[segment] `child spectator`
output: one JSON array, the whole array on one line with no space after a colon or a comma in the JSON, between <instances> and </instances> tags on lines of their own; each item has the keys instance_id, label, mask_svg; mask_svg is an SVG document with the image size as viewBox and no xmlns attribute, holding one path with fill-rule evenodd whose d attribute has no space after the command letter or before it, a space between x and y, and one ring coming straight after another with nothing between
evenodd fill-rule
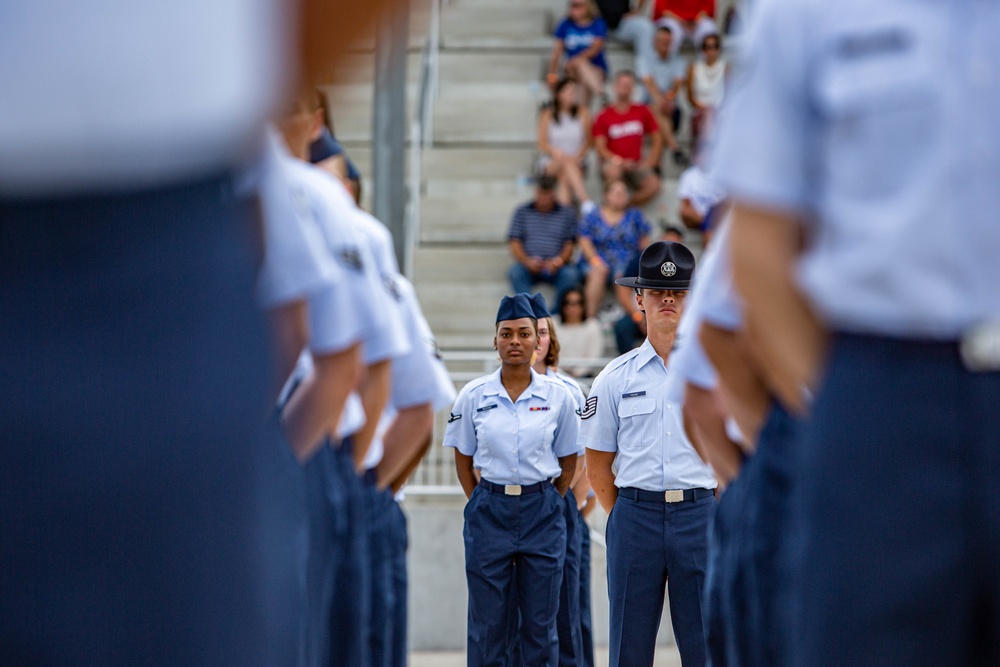
<instances>
[{"instance_id":1,"label":"child spectator","mask_svg":"<svg viewBox=\"0 0 1000 667\"><path fill-rule=\"evenodd\" d=\"M547 79L550 86L554 86L558 79L558 71L563 55L566 56L565 70L568 76L582 83L588 94L585 102L588 107L590 95L601 96L608 69L604 51L605 42L607 35L607 24L598 14L592 0L570 0L568 16L559 23L554 33L556 39L550 60Z\"/></svg>"},{"instance_id":2,"label":"child spectator","mask_svg":"<svg viewBox=\"0 0 1000 667\"><path fill-rule=\"evenodd\" d=\"M585 291L588 313L597 313L608 286L612 280L623 276L630 261L648 245L651 227L639 210L629 206L629 190L624 180L610 178L605 185L603 205L584 217L580 223L579 232L581 272L586 274Z\"/></svg>"}]
</instances>

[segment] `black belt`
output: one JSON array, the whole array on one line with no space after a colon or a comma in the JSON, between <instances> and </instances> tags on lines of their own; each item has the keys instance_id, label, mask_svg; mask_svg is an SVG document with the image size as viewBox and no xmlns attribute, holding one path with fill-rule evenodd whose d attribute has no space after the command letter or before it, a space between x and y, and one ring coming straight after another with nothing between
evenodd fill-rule
<instances>
[{"instance_id":1,"label":"black belt","mask_svg":"<svg viewBox=\"0 0 1000 667\"><path fill-rule=\"evenodd\" d=\"M516 496L533 493L540 492L547 486L551 484L551 480L547 480L529 485L506 485L493 483L481 478L478 485L494 493L499 493L507 495Z\"/></svg>"},{"instance_id":2,"label":"black belt","mask_svg":"<svg viewBox=\"0 0 1000 667\"><path fill-rule=\"evenodd\" d=\"M630 487L618 488L617 496L627 498L635 501L669 503L673 503L698 500L715 495L715 489L697 488L680 490L652 491Z\"/></svg>"}]
</instances>

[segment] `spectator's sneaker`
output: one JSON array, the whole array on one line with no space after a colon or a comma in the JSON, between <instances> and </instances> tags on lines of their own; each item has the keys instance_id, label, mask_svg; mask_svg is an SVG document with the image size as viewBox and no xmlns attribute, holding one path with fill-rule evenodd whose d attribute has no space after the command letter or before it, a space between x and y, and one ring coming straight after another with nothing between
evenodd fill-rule
<instances>
[{"instance_id":1,"label":"spectator's sneaker","mask_svg":"<svg viewBox=\"0 0 1000 667\"><path fill-rule=\"evenodd\" d=\"M596 209L596 206L593 201L587 200L582 203L580 208L581 216L586 216Z\"/></svg>"},{"instance_id":2,"label":"spectator's sneaker","mask_svg":"<svg viewBox=\"0 0 1000 667\"><path fill-rule=\"evenodd\" d=\"M673 160L676 165L683 168L688 166L690 162L688 155L683 151L679 149L675 149L672 153Z\"/></svg>"}]
</instances>

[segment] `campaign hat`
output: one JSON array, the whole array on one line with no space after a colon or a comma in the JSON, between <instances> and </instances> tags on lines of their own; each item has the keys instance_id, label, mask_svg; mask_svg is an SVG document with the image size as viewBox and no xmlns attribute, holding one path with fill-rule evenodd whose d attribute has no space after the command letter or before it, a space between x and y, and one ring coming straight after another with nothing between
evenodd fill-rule
<instances>
[{"instance_id":1,"label":"campaign hat","mask_svg":"<svg viewBox=\"0 0 1000 667\"><path fill-rule=\"evenodd\" d=\"M680 242L658 241L649 245L642 253L639 260L638 276L618 278L615 284L638 289L660 289L689 290L695 267L695 258L692 252Z\"/></svg>"}]
</instances>

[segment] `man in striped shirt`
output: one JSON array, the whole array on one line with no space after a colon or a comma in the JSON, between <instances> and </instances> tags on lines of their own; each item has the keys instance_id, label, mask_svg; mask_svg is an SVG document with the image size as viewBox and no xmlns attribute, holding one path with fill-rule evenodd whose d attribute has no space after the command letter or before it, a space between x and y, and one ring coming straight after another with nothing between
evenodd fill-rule
<instances>
[{"instance_id":1,"label":"man in striped shirt","mask_svg":"<svg viewBox=\"0 0 1000 667\"><path fill-rule=\"evenodd\" d=\"M579 284L579 273L570 263L576 241L577 217L574 207L560 205L555 198L556 180L554 176L544 175L538 178L535 199L521 206L515 211L508 234L508 242L511 253L516 261L507 273L514 293L534 291L532 286L541 281L554 285L557 291L557 303L561 303L564 292Z\"/></svg>"}]
</instances>

